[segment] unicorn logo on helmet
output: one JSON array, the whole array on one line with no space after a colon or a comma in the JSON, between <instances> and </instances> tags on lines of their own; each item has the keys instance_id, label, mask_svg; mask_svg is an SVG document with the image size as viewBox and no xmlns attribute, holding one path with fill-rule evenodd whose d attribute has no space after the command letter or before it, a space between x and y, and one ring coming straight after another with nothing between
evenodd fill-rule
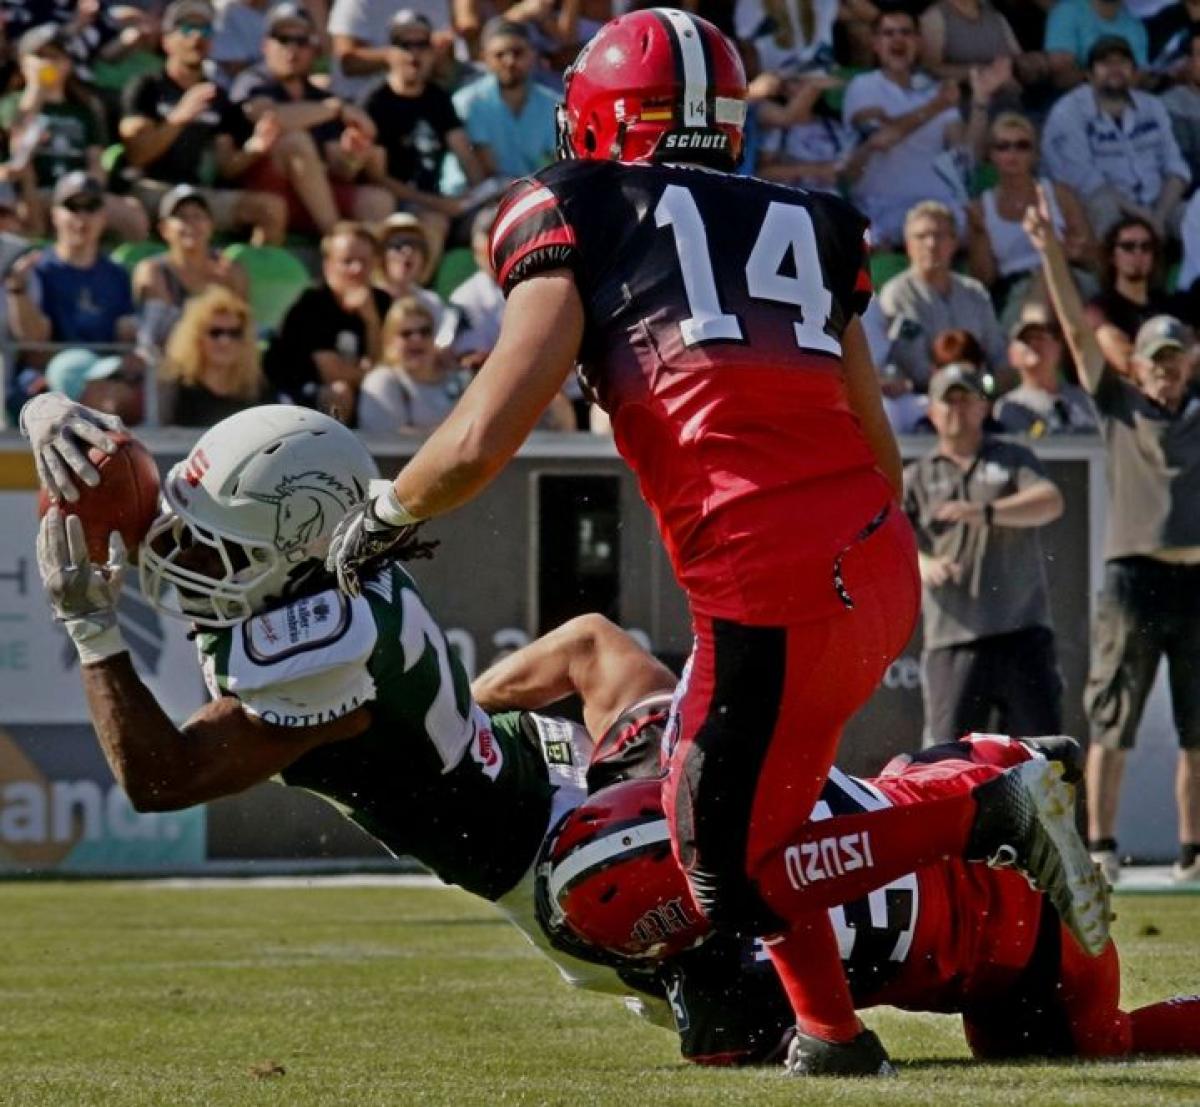
<instances>
[{"instance_id":1,"label":"unicorn logo on helmet","mask_svg":"<svg viewBox=\"0 0 1200 1107\"><path fill-rule=\"evenodd\" d=\"M299 474L286 476L277 484L272 494L248 492L249 498L276 507L274 548L290 560L296 560L305 554L305 548L325 530L327 514L339 520L358 499L356 492L327 472L309 471Z\"/></svg>"}]
</instances>

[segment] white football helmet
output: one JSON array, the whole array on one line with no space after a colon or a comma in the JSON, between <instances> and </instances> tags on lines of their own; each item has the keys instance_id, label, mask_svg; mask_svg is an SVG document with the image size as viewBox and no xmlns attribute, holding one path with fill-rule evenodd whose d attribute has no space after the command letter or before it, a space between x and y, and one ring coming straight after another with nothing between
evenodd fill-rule
<instances>
[{"instance_id":1,"label":"white football helmet","mask_svg":"<svg viewBox=\"0 0 1200 1107\"><path fill-rule=\"evenodd\" d=\"M349 509L367 496L370 482L379 476L376 465L356 434L329 416L302 407L264 404L227 418L202 435L187 458L172 468L163 484L163 511L139 547L140 585L148 601L160 612L208 627L230 626L297 592L322 566L334 529Z\"/></svg>"}]
</instances>

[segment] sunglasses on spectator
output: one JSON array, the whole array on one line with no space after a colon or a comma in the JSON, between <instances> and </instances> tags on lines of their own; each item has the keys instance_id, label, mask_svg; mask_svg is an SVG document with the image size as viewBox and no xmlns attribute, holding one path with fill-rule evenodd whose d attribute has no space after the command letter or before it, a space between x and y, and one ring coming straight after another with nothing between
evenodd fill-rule
<instances>
[{"instance_id":1,"label":"sunglasses on spectator","mask_svg":"<svg viewBox=\"0 0 1200 1107\"><path fill-rule=\"evenodd\" d=\"M411 236L397 236L386 240L384 246L385 250L397 252L408 249L423 251L427 248L425 242L421 237Z\"/></svg>"},{"instance_id":2,"label":"sunglasses on spectator","mask_svg":"<svg viewBox=\"0 0 1200 1107\"><path fill-rule=\"evenodd\" d=\"M197 35L204 38L211 38L215 30L211 24L201 23L183 22L174 27L174 32L183 35Z\"/></svg>"},{"instance_id":3,"label":"sunglasses on spectator","mask_svg":"<svg viewBox=\"0 0 1200 1107\"><path fill-rule=\"evenodd\" d=\"M285 46L290 46L298 48L307 48L314 44L312 36L299 34L273 33L270 37L276 42Z\"/></svg>"},{"instance_id":4,"label":"sunglasses on spectator","mask_svg":"<svg viewBox=\"0 0 1200 1107\"><path fill-rule=\"evenodd\" d=\"M432 42L430 38L416 39L409 39L398 37L391 40L391 46L412 52L416 52L426 50L432 48Z\"/></svg>"},{"instance_id":5,"label":"sunglasses on spectator","mask_svg":"<svg viewBox=\"0 0 1200 1107\"><path fill-rule=\"evenodd\" d=\"M215 341L225 338L235 342L243 337L242 328L226 328L214 326L207 329L207 334L209 338Z\"/></svg>"},{"instance_id":6,"label":"sunglasses on spectator","mask_svg":"<svg viewBox=\"0 0 1200 1107\"><path fill-rule=\"evenodd\" d=\"M1149 239L1140 239L1136 240L1118 240L1115 244L1115 248L1123 252L1132 253L1137 252L1150 254L1154 252L1155 248L1153 241Z\"/></svg>"},{"instance_id":7,"label":"sunglasses on spectator","mask_svg":"<svg viewBox=\"0 0 1200 1107\"><path fill-rule=\"evenodd\" d=\"M106 382L111 382L136 388L141 387L144 382L144 378L143 373L126 370L121 370L99 379Z\"/></svg>"},{"instance_id":8,"label":"sunglasses on spectator","mask_svg":"<svg viewBox=\"0 0 1200 1107\"><path fill-rule=\"evenodd\" d=\"M103 207L103 201L96 197L67 200L63 207L74 214L97 214Z\"/></svg>"},{"instance_id":9,"label":"sunglasses on spectator","mask_svg":"<svg viewBox=\"0 0 1200 1107\"><path fill-rule=\"evenodd\" d=\"M992 150L998 152L1030 152L1033 148L1033 143L1027 139L1022 139L1018 140L1000 140L994 141L991 145Z\"/></svg>"},{"instance_id":10,"label":"sunglasses on spectator","mask_svg":"<svg viewBox=\"0 0 1200 1107\"><path fill-rule=\"evenodd\" d=\"M432 336L434 329L430 326L423 326L420 327L397 330L397 334L403 339L416 338L414 337L428 338Z\"/></svg>"},{"instance_id":11,"label":"sunglasses on spectator","mask_svg":"<svg viewBox=\"0 0 1200 1107\"><path fill-rule=\"evenodd\" d=\"M916 35L916 31L912 28L908 27L893 27L891 28L881 28L876 32L879 37L887 38L900 37L912 37Z\"/></svg>"}]
</instances>

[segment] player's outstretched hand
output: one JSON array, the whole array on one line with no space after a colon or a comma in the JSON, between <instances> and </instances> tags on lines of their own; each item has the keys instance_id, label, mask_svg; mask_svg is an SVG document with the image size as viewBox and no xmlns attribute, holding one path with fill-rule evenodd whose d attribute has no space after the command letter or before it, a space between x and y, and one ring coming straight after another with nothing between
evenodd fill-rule
<instances>
[{"instance_id":1,"label":"player's outstretched hand","mask_svg":"<svg viewBox=\"0 0 1200 1107\"><path fill-rule=\"evenodd\" d=\"M94 565L89 558L83 525L79 516L67 515L57 506L51 506L42 520L37 541L37 561L40 574L56 618L64 622L83 618L107 621L106 616L111 616L113 621L127 563L126 550L119 532L114 531L110 537L108 560L105 565Z\"/></svg>"},{"instance_id":2,"label":"player's outstretched hand","mask_svg":"<svg viewBox=\"0 0 1200 1107\"><path fill-rule=\"evenodd\" d=\"M79 498L78 483L94 488L99 482L99 473L87 456L88 447L95 446L112 455L118 447L110 434L126 429L120 417L99 412L72 401L60 393L46 393L29 400L20 411L19 424L22 432L30 441L40 481L52 499L74 502Z\"/></svg>"},{"instance_id":3,"label":"player's outstretched hand","mask_svg":"<svg viewBox=\"0 0 1200 1107\"><path fill-rule=\"evenodd\" d=\"M360 575L367 566L382 559L411 560L431 557L437 541L423 541L417 536L423 522L395 525L380 520L373 510L373 500L369 499L355 506L339 523L332 537L326 560L327 571L336 574L339 589L348 596L360 594Z\"/></svg>"}]
</instances>

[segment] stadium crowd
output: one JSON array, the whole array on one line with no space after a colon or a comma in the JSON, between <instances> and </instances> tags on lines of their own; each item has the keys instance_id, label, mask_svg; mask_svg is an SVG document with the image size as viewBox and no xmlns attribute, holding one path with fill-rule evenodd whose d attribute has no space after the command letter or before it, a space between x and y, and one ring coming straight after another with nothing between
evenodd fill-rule
<instances>
[{"instance_id":1,"label":"stadium crowd","mask_svg":"<svg viewBox=\"0 0 1200 1107\"><path fill-rule=\"evenodd\" d=\"M505 184L554 161L563 69L617 6L600 0L438 0L178 1L4 0L0 5L0 312L7 414L48 388L135 423L204 427L257 403L284 401L318 408L365 432L426 431L445 417L496 341L503 301L488 258L488 237ZM1195 450L1178 421L1192 416L1200 276L1200 56L1200 4L1137 0L690 0L686 5L737 40L751 81L744 173L846 195L872 219L874 298L864 321L894 430L931 434L931 454L908 468L905 506L922 542L929 740L987 727L993 708L1015 733L1056 729L1060 691L1036 530L1062 513L1061 497L1030 449L998 438L1103 433L1113 464L1134 467L1139 443L1122 441L1123 415L1149 396L1175 451ZM1168 591L1200 596L1200 536L1178 527L1200 507L1156 471L1124 491L1110 470L1122 539L1108 549L1107 680L1095 665L1088 699L1094 733L1111 739L1094 800L1093 844L1112 869L1119 774L1161 652L1183 673L1200 664L1195 618L1133 659L1113 605L1136 622ZM1185 752L1180 765L1181 877L1200 879L1200 761ZM542 419L547 430L603 430L604 419L571 384ZM1200 713L1184 676L1175 708L1183 747L1200 746ZM1169 502L1172 529L1128 516L1147 489ZM1170 359L1184 390L1167 404L1145 382ZM1127 580L1130 560L1166 563L1163 580ZM1073 316L1063 310L1064 283L1079 304ZM1100 351L1081 351L1081 325Z\"/></svg>"}]
</instances>

